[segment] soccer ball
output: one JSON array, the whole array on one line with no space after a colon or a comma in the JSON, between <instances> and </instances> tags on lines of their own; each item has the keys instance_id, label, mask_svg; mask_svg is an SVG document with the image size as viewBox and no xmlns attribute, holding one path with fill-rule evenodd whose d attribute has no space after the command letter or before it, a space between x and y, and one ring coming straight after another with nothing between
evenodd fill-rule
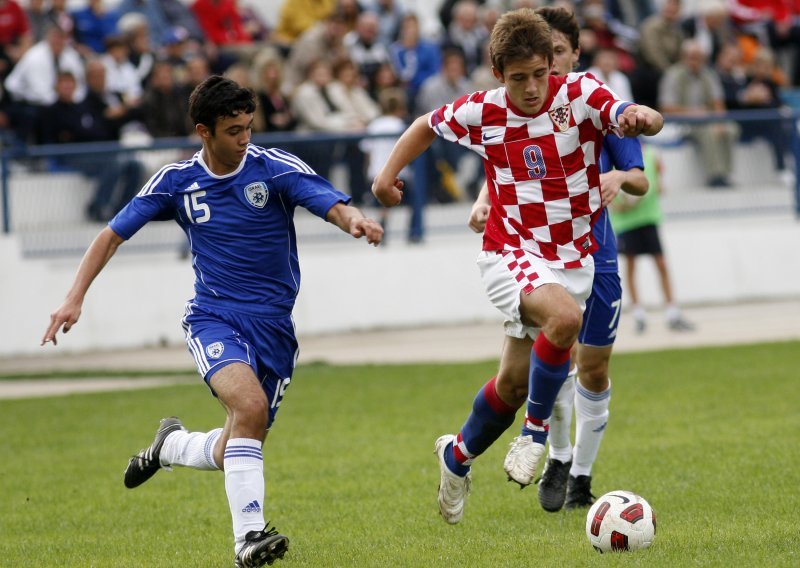
<instances>
[{"instance_id":1,"label":"soccer ball","mask_svg":"<svg viewBox=\"0 0 800 568\"><path fill-rule=\"evenodd\" d=\"M617 490L608 493L599 498L588 511L586 522L586 533L591 545L600 553L612 551L616 552L631 551L647 548L652 544L656 531L656 514L644 498L629 491Z\"/></svg>"}]
</instances>

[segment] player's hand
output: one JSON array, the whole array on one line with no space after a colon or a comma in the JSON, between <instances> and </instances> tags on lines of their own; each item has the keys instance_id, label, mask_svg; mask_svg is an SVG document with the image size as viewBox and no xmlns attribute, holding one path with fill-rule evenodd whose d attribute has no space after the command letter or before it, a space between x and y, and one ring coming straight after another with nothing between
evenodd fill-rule
<instances>
[{"instance_id":1,"label":"player's hand","mask_svg":"<svg viewBox=\"0 0 800 568\"><path fill-rule=\"evenodd\" d=\"M351 223L350 232L351 235L356 238L366 237L367 242L373 246L377 246L381 243L384 232L383 227L377 222L368 218L357 218Z\"/></svg>"},{"instance_id":2,"label":"player's hand","mask_svg":"<svg viewBox=\"0 0 800 568\"><path fill-rule=\"evenodd\" d=\"M392 207L398 205L401 201L403 194L404 182L398 178L394 178L393 182L387 182L380 179L380 177L376 177L372 186L372 192L381 205L385 207Z\"/></svg>"},{"instance_id":3,"label":"player's hand","mask_svg":"<svg viewBox=\"0 0 800 568\"><path fill-rule=\"evenodd\" d=\"M640 109L638 105L629 105L619 117L619 128L623 135L627 137L634 137L640 134L650 132L656 127L656 117L653 115Z\"/></svg>"},{"instance_id":4,"label":"player's hand","mask_svg":"<svg viewBox=\"0 0 800 568\"><path fill-rule=\"evenodd\" d=\"M600 174L601 203L603 207L607 207L614 199L621 190L624 180L624 172L617 170L612 170L608 172Z\"/></svg>"},{"instance_id":5,"label":"player's hand","mask_svg":"<svg viewBox=\"0 0 800 568\"><path fill-rule=\"evenodd\" d=\"M67 333L78 320L81 314L81 306L65 301L55 312L51 313L50 319L50 323L41 341L40 346L44 346L47 342L51 342L57 346L57 332L63 327L63 333Z\"/></svg>"},{"instance_id":6,"label":"player's hand","mask_svg":"<svg viewBox=\"0 0 800 568\"><path fill-rule=\"evenodd\" d=\"M469 228L475 232L480 234L484 231L486 223L487 222L490 210L490 205L481 203L477 203L473 205L469 218L468 223Z\"/></svg>"}]
</instances>

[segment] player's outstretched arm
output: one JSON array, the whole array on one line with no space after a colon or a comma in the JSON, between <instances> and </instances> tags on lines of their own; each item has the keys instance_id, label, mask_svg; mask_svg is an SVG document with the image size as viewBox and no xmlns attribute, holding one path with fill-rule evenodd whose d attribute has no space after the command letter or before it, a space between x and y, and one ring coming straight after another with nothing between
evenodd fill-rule
<instances>
[{"instance_id":1,"label":"player's outstretched arm","mask_svg":"<svg viewBox=\"0 0 800 568\"><path fill-rule=\"evenodd\" d=\"M636 196L642 196L649 190L649 182L643 171L639 168L632 168L628 170L618 170L616 169L600 174L600 181L602 204L603 207L607 207L615 198L620 191Z\"/></svg>"},{"instance_id":2,"label":"player's outstretched arm","mask_svg":"<svg viewBox=\"0 0 800 568\"><path fill-rule=\"evenodd\" d=\"M118 235L109 227L105 227L97 236L87 250L80 264L74 281L63 303L50 315L50 323L41 341L40 345L50 342L57 346L57 332L63 327L63 332L67 333L80 317L82 305L87 291L93 281L110 259L124 239Z\"/></svg>"},{"instance_id":3,"label":"player's outstretched arm","mask_svg":"<svg viewBox=\"0 0 800 568\"><path fill-rule=\"evenodd\" d=\"M358 208L344 204L340 202L333 206L327 213L326 219L344 231L350 234L355 238L365 237L368 243L375 246L379 245L382 240L384 231L380 224L372 219L366 218Z\"/></svg>"},{"instance_id":4,"label":"player's outstretched arm","mask_svg":"<svg viewBox=\"0 0 800 568\"><path fill-rule=\"evenodd\" d=\"M490 211L490 202L488 192L488 187L486 182L484 182L478 195L472 207L468 221L468 225L475 233L483 233Z\"/></svg>"},{"instance_id":5,"label":"player's outstretched arm","mask_svg":"<svg viewBox=\"0 0 800 568\"><path fill-rule=\"evenodd\" d=\"M662 130L664 123L663 116L657 111L644 105L632 104L625 108L623 112L619 117L619 125L623 135L630 137L637 136L641 134L648 136L654 135Z\"/></svg>"},{"instance_id":6,"label":"player's outstretched arm","mask_svg":"<svg viewBox=\"0 0 800 568\"><path fill-rule=\"evenodd\" d=\"M387 161L373 181L372 192L380 203L386 207L391 207L399 204L402 198L403 182L399 180L398 176L401 170L405 167L430 146L436 135L428 124L429 113L417 118L401 136L396 143Z\"/></svg>"}]
</instances>

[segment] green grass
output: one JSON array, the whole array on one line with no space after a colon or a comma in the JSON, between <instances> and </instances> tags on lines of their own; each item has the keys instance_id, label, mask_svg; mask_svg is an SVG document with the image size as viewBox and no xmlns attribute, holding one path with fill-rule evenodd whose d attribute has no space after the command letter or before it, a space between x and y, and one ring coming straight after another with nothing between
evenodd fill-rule
<instances>
[{"instance_id":1,"label":"green grass","mask_svg":"<svg viewBox=\"0 0 800 568\"><path fill-rule=\"evenodd\" d=\"M583 512L547 514L538 506L535 487L522 491L506 482L501 463L516 426L473 467L473 489L462 524L450 527L439 518L436 506L438 467L432 452L434 439L444 432L455 432L465 420L475 392L495 371L496 363L431 365L336 367L317 365L299 367L266 447L267 515L292 541L283 566L495 567L500 566L800 566L798 538L800 417L798 370L800 342L750 346L616 355L612 362L613 397L611 422L593 474L595 494L623 488L645 495L658 514L658 535L650 550L626 555L598 555L585 540ZM3 462L0 472L0 566L119 567L232 566L230 524L222 474L181 469L161 474L133 492L122 486L122 471L131 453L148 444L160 417L177 413L192 430L207 430L222 424L223 412L201 383L148 390L0 402L0 434Z\"/></svg>"}]
</instances>

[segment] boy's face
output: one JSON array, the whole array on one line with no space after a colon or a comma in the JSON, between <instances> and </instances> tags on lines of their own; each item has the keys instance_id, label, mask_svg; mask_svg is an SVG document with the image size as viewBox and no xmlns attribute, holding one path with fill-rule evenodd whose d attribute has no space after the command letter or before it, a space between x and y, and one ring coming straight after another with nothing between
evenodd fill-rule
<instances>
[{"instance_id":1,"label":"boy's face","mask_svg":"<svg viewBox=\"0 0 800 568\"><path fill-rule=\"evenodd\" d=\"M531 58L512 61L506 64L506 68L502 74L494 67L493 72L498 81L505 85L507 94L514 106L524 113L532 115L540 111L548 95L548 85L551 66L546 57L539 55L535 55Z\"/></svg>"},{"instance_id":2,"label":"boy's face","mask_svg":"<svg viewBox=\"0 0 800 568\"><path fill-rule=\"evenodd\" d=\"M252 133L253 114L240 113L235 116L228 116L217 119L215 130L213 135L208 128L202 124L197 126L197 131L201 138L208 156L212 160L224 170L229 171L235 170L245 155ZM213 173L220 173L218 170Z\"/></svg>"},{"instance_id":3,"label":"boy's face","mask_svg":"<svg viewBox=\"0 0 800 568\"><path fill-rule=\"evenodd\" d=\"M580 51L579 49L572 49L569 39L565 34L557 30L553 29L551 33L553 41L554 54L553 63L551 74L556 75L565 75L573 71L577 62Z\"/></svg>"}]
</instances>

